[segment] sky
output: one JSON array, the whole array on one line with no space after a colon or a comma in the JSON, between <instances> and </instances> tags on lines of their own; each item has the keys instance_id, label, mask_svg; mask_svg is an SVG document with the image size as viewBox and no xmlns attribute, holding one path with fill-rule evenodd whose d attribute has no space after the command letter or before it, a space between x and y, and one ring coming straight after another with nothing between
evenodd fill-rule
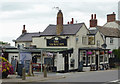
<instances>
[{"instance_id":1,"label":"sky","mask_svg":"<svg viewBox=\"0 0 120 84\"><path fill-rule=\"evenodd\" d=\"M14 46L14 42L11 40L16 40L22 33L23 25L26 25L26 28L27 32L31 33L32 32L43 32L46 27L50 24L56 24L56 18L58 10L56 9L55 8L55 7L59 7L62 11L63 12L64 24L67 24L68 21L71 21L71 18L74 18L74 23L80 23L84 22L89 29L89 21L91 18L91 14L96 14L98 22L98 25L102 26L103 25L106 23L107 19L107 14L111 14L114 12L115 12L117 17L118 17L118 4L119 0L0 0L0 41L8 42L11 43L12 46Z\"/></svg>"}]
</instances>

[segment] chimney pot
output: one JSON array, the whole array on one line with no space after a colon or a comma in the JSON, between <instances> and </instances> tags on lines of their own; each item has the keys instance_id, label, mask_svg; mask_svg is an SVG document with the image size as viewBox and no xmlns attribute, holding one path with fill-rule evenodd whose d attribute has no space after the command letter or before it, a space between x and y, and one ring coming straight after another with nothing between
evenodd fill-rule
<instances>
[{"instance_id":1,"label":"chimney pot","mask_svg":"<svg viewBox=\"0 0 120 84\"><path fill-rule=\"evenodd\" d=\"M74 20L72 17L72 22L71 20L70 24L73 24Z\"/></svg>"},{"instance_id":2,"label":"chimney pot","mask_svg":"<svg viewBox=\"0 0 120 84\"><path fill-rule=\"evenodd\" d=\"M70 22L66 23L69 24L69 23Z\"/></svg>"},{"instance_id":3,"label":"chimney pot","mask_svg":"<svg viewBox=\"0 0 120 84\"><path fill-rule=\"evenodd\" d=\"M94 19L96 19L96 14L94 14Z\"/></svg>"},{"instance_id":4,"label":"chimney pot","mask_svg":"<svg viewBox=\"0 0 120 84\"><path fill-rule=\"evenodd\" d=\"M22 34L27 32L27 30L25 30L25 25L23 25L23 27Z\"/></svg>"},{"instance_id":5,"label":"chimney pot","mask_svg":"<svg viewBox=\"0 0 120 84\"><path fill-rule=\"evenodd\" d=\"M25 30L25 25L23 25L23 29Z\"/></svg>"},{"instance_id":6,"label":"chimney pot","mask_svg":"<svg viewBox=\"0 0 120 84\"><path fill-rule=\"evenodd\" d=\"M94 13L94 18L93 20L93 15L92 13L90 23L90 27L96 27L97 25L96 13L95 15Z\"/></svg>"},{"instance_id":7,"label":"chimney pot","mask_svg":"<svg viewBox=\"0 0 120 84\"><path fill-rule=\"evenodd\" d=\"M93 19L93 14L91 14L91 19Z\"/></svg>"}]
</instances>

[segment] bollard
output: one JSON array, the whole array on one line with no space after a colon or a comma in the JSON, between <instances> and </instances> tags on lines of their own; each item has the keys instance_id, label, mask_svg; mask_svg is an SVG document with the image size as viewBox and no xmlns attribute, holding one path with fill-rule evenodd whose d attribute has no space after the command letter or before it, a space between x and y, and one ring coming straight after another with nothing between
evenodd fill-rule
<instances>
[{"instance_id":1,"label":"bollard","mask_svg":"<svg viewBox=\"0 0 120 84\"><path fill-rule=\"evenodd\" d=\"M47 75L46 64L44 67L44 77L47 77Z\"/></svg>"},{"instance_id":2,"label":"bollard","mask_svg":"<svg viewBox=\"0 0 120 84\"><path fill-rule=\"evenodd\" d=\"M25 80L26 79L25 68L23 68L22 73L22 80Z\"/></svg>"}]
</instances>

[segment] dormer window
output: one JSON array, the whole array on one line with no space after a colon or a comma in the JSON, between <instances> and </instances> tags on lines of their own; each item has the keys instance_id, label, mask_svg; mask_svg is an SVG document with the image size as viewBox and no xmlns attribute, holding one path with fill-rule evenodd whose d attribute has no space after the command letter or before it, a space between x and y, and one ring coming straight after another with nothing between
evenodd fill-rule
<instances>
[{"instance_id":1,"label":"dormer window","mask_svg":"<svg viewBox=\"0 0 120 84\"><path fill-rule=\"evenodd\" d=\"M86 44L87 40L87 38L88 37L84 36L82 38L82 44L86 45L87 43Z\"/></svg>"}]
</instances>

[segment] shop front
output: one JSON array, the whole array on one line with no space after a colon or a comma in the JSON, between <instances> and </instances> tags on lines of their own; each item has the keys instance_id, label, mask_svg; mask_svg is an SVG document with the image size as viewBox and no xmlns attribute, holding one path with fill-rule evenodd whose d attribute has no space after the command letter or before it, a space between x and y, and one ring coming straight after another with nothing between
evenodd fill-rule
<instances>
[{"instance_id":1,"label":"shop front","mask_svg":"<svg viewBox=\"0 0 120 84\"><path fill-rule=\"evenodd\" d=\"M79 48L79 57L78 55L79 62L78 60L79 64L79 68L81 65L80 64L82 61L83 65L83 71L88 71L92 70L90 71L97 70L102 70L110 68L109 67L109 49L95 48Z\"/></svg>"}]
</instances>

